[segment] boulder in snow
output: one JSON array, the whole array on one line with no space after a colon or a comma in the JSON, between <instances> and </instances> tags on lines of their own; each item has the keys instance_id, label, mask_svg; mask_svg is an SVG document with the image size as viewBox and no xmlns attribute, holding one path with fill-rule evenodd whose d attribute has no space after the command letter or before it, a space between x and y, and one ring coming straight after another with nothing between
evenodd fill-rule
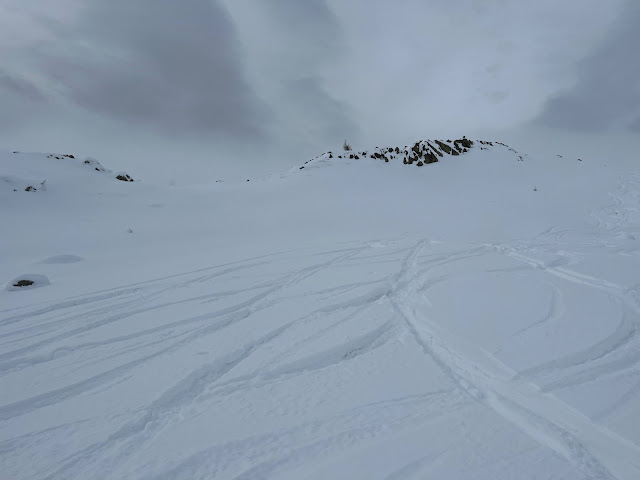
<instances>
[{"instance_id":1,"label":"boulder in snow","mask_svg":"<svg viewBox=\"0 0 640 480\"><path fill-rule=\"evenodd\" d=\"M31 289L46 286L51 284L47 276L39 274L25 274L17 277L12 280L7 284L6 289L9 291L13 291Z\"/></svg>"}]
</instances>

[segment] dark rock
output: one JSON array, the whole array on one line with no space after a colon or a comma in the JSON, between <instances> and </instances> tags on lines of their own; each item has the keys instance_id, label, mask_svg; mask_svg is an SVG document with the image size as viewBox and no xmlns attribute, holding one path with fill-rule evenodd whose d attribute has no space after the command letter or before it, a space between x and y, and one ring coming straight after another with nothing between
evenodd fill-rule
<instances>
[{"instance_id":1,"label":"dark rock","mask_svg":"<svg viewBox=\"0 0 640 480\"><path fill-rule=\"evenodd\" d=\"M27 186L25 189L25 191L29 192L30 191L36 191L36 188L32 186Z\"/></svg>"},{"instance_id":2,"label":"dark rock","mask_svg":"<svg viewBox=\"0 0 640 480\"><path fill-rule=\"evenodd\" d=\"M420 167L424 165L422 161L419 161L417 164L418 167Z\"/></svg>"},{"instance_id":3,"label":"dark rock","mask_svg":"<svg viewBox=\"0 0 640 480\"><path fill-rule=\"evenodd\" d=\"M452 148L448 145L445 143L438 140L435 140L435 141L442 150L444 152L448 154L451 154Z\"/></svg>"},{"instance_id":4,"label":"dark rock","mask_svg":"<svg viewBox=\"0 0 640 480\"><path fill-rule=\"evenodd\" d=\"M431 143L427 142L428 146L430 147L432 151L436 153L438 156L443 157L443 153L434 146Z\"/></svg>"},{"instance_id":5,"label":"dark rock","mask_svg":"<svg viewBox=\"0 0 640 480\"><path fill-rule=\"evenodd\" d=\"M438 158L436 156L433 152L429 151L425 156L425 163L429 164L438 162Z\"/></svg>"},{"instance_id":6,"label":"dark rock","mask_svg":"<svg viewBox=\"0 0 640 480\"><path fill-rule=\"evenodd\" d=\"M14 284L12 285L15 287L25 287L30 286L34 284L34 282L30 280L20 280Z\"/></svg>"}]
</instances>

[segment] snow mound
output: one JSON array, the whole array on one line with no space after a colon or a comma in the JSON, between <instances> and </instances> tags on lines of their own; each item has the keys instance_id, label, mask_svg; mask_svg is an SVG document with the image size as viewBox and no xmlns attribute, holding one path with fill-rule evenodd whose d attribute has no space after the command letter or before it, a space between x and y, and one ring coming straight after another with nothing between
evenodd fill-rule
<instances>
[{"instance_id":1,"label":"snow mound","mask_svg":"<svg viewBox=\"0 0 640 480\"><path fill-rule=\"evenodd\" d=\"M388 163L395 163L400 162L404 165L412 165L420 167L437 162L447 157L455 157L469 153L472 149L487 150L500 150L511 152L519 161L523 161L528 155L522 154L508 145L499 141L471 140L464 137L453 140L449 139L445 140L419 140L411 145L383 147L377 147L371 150L357 151L350 150L339 153L327 152L306 162L301 166L293 169L303 170L310 167L317 167L338 160L352 160L371 159Z\"/></svg>"},{"instance_id":2,"label":"snow mound","mask_svg":"<svg viewBox=\"0 0 640 480\"><path fill-rule=\"evenodd\" d=\"M133 178L124 172L114 172L104 167L96 160L90 157L83 160L77 159L73 154L54 154L36 153L0 152L0 191L17 192L44 192L52 189L66 188L70 185L87 184L95 180L112 182L114 179L132 183Z\"/></svg>"},{"instance_id":3,"label":"snow mound","mask_svg":"<svg viewBox=\"0 0 640 480\"><path fill-rule=\"evenodd\" d=\"M10 291L14 291L31 289L38 288L50 285L50 282L47 276L39 274L24 274L14 278L6 284L6 290Z\"/></svg>"}]
</instances>

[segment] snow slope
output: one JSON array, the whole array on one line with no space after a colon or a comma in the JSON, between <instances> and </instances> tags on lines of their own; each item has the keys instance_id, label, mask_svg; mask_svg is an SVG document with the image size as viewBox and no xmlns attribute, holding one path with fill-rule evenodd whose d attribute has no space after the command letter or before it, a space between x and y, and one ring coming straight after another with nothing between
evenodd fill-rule
<instances>
[{"instance_id":1,"label":"snow slope","mask_svg":"<svg viewBox=\"0 0 640 480\"><path fill-rule=\"evenodd\" d=\"M165 188L138 182L123 182L76 159L35 154L0 153L0 283L0 413L0 477L11 479L131 478L150 479L302 479L349 478L412 479L640 479L640 172L632 157L590 162L556 156L527 156L499 144L483 147L477 142L469 152L420 167L371 157L372 151L353 160L328 153L280 175L233 184L222 182L199 188ZM36 278L34 286L12 287L18 279Z\"/></svg>"}]
</instances>

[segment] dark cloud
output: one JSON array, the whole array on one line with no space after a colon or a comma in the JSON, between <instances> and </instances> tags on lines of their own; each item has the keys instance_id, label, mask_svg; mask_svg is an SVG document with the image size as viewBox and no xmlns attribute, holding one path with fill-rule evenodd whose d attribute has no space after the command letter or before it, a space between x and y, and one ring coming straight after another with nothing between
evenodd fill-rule
<instances>
[{"instance_id":1,"label":"dark cloud","mask_svg":"<svg viewBox=\"0 0 640 480\"><path fill-rule=\"evenodd\" d=\"M285 39L290 42L292 46L284 48L283 55L276 63L281 66L281 87L283 94L281 100L295 106L289 110L290 121L286 128L295 128L306 144L317 148L356 134L358 130L354 120L350 106L344 101L338 100L326 86L326 77L333 75L333 70L340 67L340 62L346 50L343 44L342 25L325 0L273 0L268 3L268 14L275 27L285 35ZM304 119L304 124L300 125L299 119ZM283 68L288 62L292 65Z\"/></svg>"},{"instance_id":2,"label":"dark cloud","mask_svg":"<svg viewBox=\"0 0 640 480\"><path fill-rule=\"evenodd\" d=\"M334 54L337 47L337 40L341 35L340 26L334 14L330 9L325 0L272 0L268 3L272 14L278 21L280 28L286 29L288 34L298 42L304 42L305 46L313 49L316 54L322 51L328 54ZM315 57L313 61L321 61L324 59Z\"/></svg>"},{"instance_id":3,"label":"dark cloud","mask_svg":"<svg viewBox=\"0 0 640 480\"><path fill-rule=\"evenodd\" d=\"M613 127L622 127L637 131L640 126L640 57L637 50L640 43L640 4L633 0L627 5L618 21L613 26L600 48L581 63L577 83L574 88L551 98L537 121L543 125L585 132L601 132Z\"/></svg>"},{"instance_id":4,"label":"dark cloud","mask_svg":"<svg viewBox=\"0 0 640 480\"><path fill-rule=\"evenodd\" d=\"M63 94L74 103L95 113L109 116L118 121L141 123L147 128L176 132L204 132L241 138L258 136L261 132L263 107L247 85L243 74L242 57L234 28L223 7L211 0L191 0L187 2L176 2L172 0L113 0L109 2L87 2L77 24L73 26L76 42L69 42L69 31L64 31L64 49L53 46L40 53L44 73L59 85Z\"/></svg>"},{"instance_id":5,"label":"dark cloud","mask_svg":"<svg viewBox=\"0 0 640 480\"><path fill-rule=\"evenodd\" d=\"M6 132L12 132L17 129L26 122L32 121L33 117L40 115L46 104L47 98L36 86L27 79L4 72L0 71L0 129Z\"/></svg>"},{"instance_id":6,"label":"dark cloud","mask_svg":"<svg viewBox=\"0 0 640 480\"><path fill-rule=\"evenodd\" d=\"M241 2L227 1L228 8L238 26L244 45L249 53L245 63L250 73L251 84L271 108L268 129L272 145L283 154L306 155L314 154L332 144L343 141L345 135L352 136L357 129L350 106L341 95L344 82L334 80L347 51L344 44L343 27L325 0L272 0L268 2L261 0L245 0Z\"/></svg>"},{"instance_id":7,"label":"dark cloud","mask_svg":"<svg viewBox=\"0 0 640 480\"><path fill-rule=\"evenodd\" d=\"M0 91L4 91L5 94L14 95L30 101L38 102L42 102L46 100L45 95L40 92L40 90L29 81L23 78L17 77L5 72L0 71Z\"/></svg>"},{"instance_id":8,"label":"dark cloud","mask_svg":"<svg viewBox=\"0 0 640 480\"><path fill-rule=\"evenodd\" d=\"M323 140L328 139L335 140L344 136L353 134L356 130L348 113L348 107L343 103L332 98L325 92L319 79L312 77L307 77L287 82L287 90L290 100L296 103L300 111L304 112L305 121L307 125L307 135Z\"/></svg>"},{"instance_id":9,"label":"dark cloud","mask_svg":"<svg viewBox=\"0 0 640 480\"><path fill-rule=\"evenodd\" d=\"M344 139L366 148L380 141L407 142L425 135L457 135L462 130L527 124L543 110L537 123L593 132L620 125L640 131L638 54L633 50L640 41L638 7L631 0L625 17L604 37L624 0L584 5L580 0L531 2L512 0L486 2L478 9L473 1L338 2L334 0L103 0L6 0L0 5L0 141L10 148L52 151L73 149L116 162L125 157L156 172L188 159L217 168L232 163L251 165L292 162L341 146ZM580 66L575 87L549 100L589 51L591 55ZM593 45L603 38L596 52Z\"/></svg>"}]
</instances>

